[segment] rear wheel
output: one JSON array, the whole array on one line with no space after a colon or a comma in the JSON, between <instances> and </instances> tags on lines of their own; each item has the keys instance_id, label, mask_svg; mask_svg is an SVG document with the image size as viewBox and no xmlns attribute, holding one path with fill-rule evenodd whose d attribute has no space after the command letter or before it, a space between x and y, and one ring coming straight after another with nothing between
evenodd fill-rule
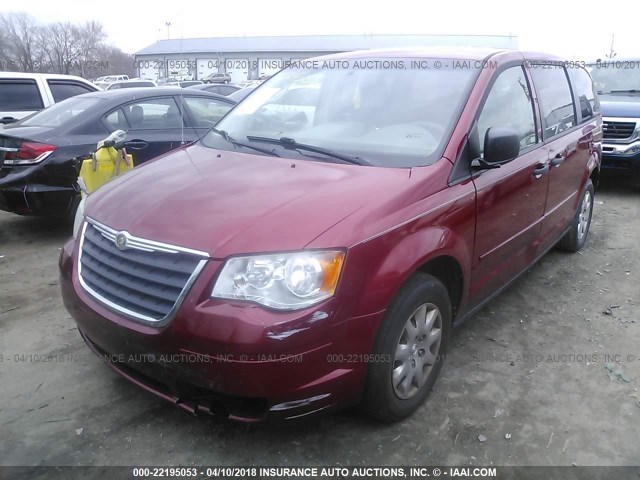
<instances>
[{"instance_id":1,"label":"rear wheel","mask_svg":"<svg viewBox=\"0 0 640 480\"><path fill-rule=\"evenodd\" d=\"M425 274L415 274L401 289L387 311L380 326L374 348L374 356L382 361L370 364L363 402L363 406L369 414L384 421L398 421L413 413L425 400L434 385L441 368L451 329L451 307L448 292L444 285L435 277Z\"/></svg>"},{"instance_id":2,"label":"rear wheel","mask_svg":"<svg viewBox=\"0 0 640 480\"><path fill-rule=\"evenodd\" d=\"M593 211L594 189L591 179L589 179L586 186L583 196L571 225L570 229L567 233L560 241L558 245L561 249L572 252L576 252L582 249L586 242L589 231Z\"/></svg>"}]
</instances>

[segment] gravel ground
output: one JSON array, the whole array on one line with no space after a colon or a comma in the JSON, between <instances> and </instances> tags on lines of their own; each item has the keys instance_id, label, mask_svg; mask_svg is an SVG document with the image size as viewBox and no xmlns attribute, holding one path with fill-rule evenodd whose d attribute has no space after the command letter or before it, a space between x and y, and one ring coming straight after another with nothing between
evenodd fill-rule
<instances>
[{"instance_id":1,"label":"gravel ground","mask_svg":"<svg viewBox=\"0 0 640 480\"><path fill-rule=\"evenodd\" d=\"M57 256L70 230L54 221L0 214L0 465L216 465L268 464L283 465L339 464L344 465L440 464L461 465L637 465L640 458L640 254L640 189L608 182L597 192L593 224L586 249L577 255L552 251L498 298L455 332L447 363L428 402L406 421L390 425L375 423L353 409L316 418L301 424L250 427L222 422L208 417L195 419L121 379L94 356L83 343L59 296ZM70 354L74 361L40 362L38 357L47 354Z\"/></svg>"}]
</instances>

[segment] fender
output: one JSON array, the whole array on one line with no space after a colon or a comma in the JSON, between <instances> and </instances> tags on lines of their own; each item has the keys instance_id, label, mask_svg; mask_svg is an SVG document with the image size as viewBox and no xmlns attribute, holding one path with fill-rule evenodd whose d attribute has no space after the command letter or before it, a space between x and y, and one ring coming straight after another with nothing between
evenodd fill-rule
<instances>
[{"instance_id":1,"label":"fender","mask_svg":"<svg viewBox=\"0 0 640 480\"><path fill-rule=\"evenodd\" d=\"M359 299L354 311L361 315L385 310L404 283L416 272L428 262L440 257L449 257L456 261L460 267L463 279L460 307L465 303L472 262L473 242L475 230L475 191L472 195L466 195L456 198L453 207L446 204L424 215L359 245L349 250L347 272L350 277L344 281L360 285L352 299Z\"/></svg>"}]
</instances>

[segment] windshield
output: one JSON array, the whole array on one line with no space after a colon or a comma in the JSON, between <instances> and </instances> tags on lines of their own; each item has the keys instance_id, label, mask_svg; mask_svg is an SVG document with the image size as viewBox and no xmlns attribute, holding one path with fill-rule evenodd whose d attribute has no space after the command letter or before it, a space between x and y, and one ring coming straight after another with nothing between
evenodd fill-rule
<instances>
[{"instance_id":1,"label":"windshield","mask_svg":"<svg viewBox=\"0 0 640 480\"><path fill-rule=\"evenodd\" d=\"M631 67L626 68L626 63L630 66L636 64L636 62L612 61L608 61L594 65L590 65L590 72L595 86L599 93L604 94L614 91L627 91L634 90L640 92L640 70L631 68Z\"/></svg>"},{"instance_id":2,"label":"windshield","mask_svg":"<svg viewBox=\"0 0 640 480\"><path fill-rule=\"evenodd\" d=\"M363 159L369 164L388 167L406 167L432 164L438 159L478 70L471 69L425 68L426 59L419 59L422 68L412 68L413 59L338 60L339 67L329 61L317 61L323 68L301 68L293 66L277 74L260 86L218 123L216 130L225 132L233 139L244 142L249 141L265 146L257 137L275 139L286 138L293 139L300 144L307 144ZM281 156L306 159L325 160L322 155L283 146L268 145ZM213 148L230 150L236 148L222 136L211 131L203 140L204 145ZM448 64L442 58L438 65Z\"/></svg>"},{"instance_id":3,"label":"windshield","mask_svg":"<svg viewBox=\"0 0 640 480\"><path fill-rule=\"evenodd\" d=\"M19 122L20 126L58 127L73 119L78 115L81 114L101 101L99 98L84 98L81 96L75 96L53 105Z\"/></svg>"}]
</instances>

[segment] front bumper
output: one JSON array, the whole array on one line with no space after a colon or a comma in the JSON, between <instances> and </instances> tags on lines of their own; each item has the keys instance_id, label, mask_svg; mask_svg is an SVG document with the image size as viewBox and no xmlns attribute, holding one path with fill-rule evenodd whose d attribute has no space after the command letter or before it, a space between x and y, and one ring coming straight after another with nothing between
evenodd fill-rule
<instances>
[{"instance_id":1,"label":"front bumper","mask_svg":"<svg viewBox=\"0 0 640 480\"><path fill-rule=\"evenodd\" d=\"M355 404L360 400L368 365L362 360L371 350L377 325L383 312L355 317L346 315L335 298L309 309L298 312L272 312L254 305L225 303L209 300L207 293L220 262L210 261L201 273L173 319L163 327L148 326L123 317L104 307L85 292L78 281L73 252L78 246L72 240L63 247L60 258L61 286L64 303L76 322L84 340L108 365L125 378L194 415L205 412L244 422L256 422L272 418L295 419L320 411Z\"/></svg>"},{"instance_id":2,"label":"front bumper","mask_svg":"<svg viewBox=\"0 0 640 480\"><path fill-rule=\"evenodd\" d=\"M602 164L601 166L604 171L625 173L626 174L635 174L640 175L640 139L630 144L621 144L603 143Z\"/></svg>"}]
</instances>

